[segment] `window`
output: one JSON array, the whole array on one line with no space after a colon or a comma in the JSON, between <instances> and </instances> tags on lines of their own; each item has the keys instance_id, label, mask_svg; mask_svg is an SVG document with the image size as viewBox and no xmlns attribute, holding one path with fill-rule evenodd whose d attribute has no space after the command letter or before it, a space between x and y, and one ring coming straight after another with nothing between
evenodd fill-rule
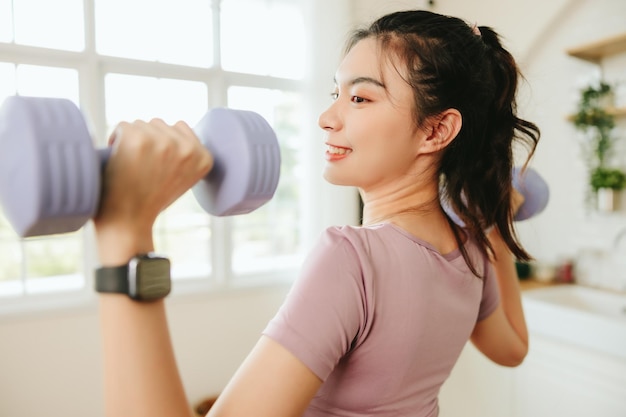
<instances>
[{"instance_id":1,"label":"window","mask_svg":"<svg viewBox=\"0 0 626 417\"><path fill-rule=\"evenodd\" d=\"M168 122L184 119L193 127L210 107L224 106L255 111L265 117L276 131L281 147L281 178L274 198L255 212L242 216L215 218L203 212L190 191L164 212L155 224L155 243L158 250L172 258L172 275L182 286L200 283L205 286L265 282L267 277L291 276L301 261L303 244L301 194L306 174L302 163L304 110L301 106L302 100L305 45L301 2L290 0L185 0L157 3L143 0L0 0L0 101L13 94L68 98L79 106L85 115L96 145L102 147L116 123L123 120L162 118ZM24 239L17 237L5 218L0 214L0 304L28 304L31 299L53 293L84 298L92 292L91 276L96 264L92 230L89 225L73 233ZM58 14L63 11L63 24L50 17Z\"/></svg>"},{"instance_id":2,"label":"window","mask_svg":"<svg viewBox=\"0 0 626 417\"><path fill-rule=\"evenodd\" d=\"M233 218L233 251L232 267L235 274L243 275L262 270L276 272L276 268L291 269L297 266L301 260L299 256L302 251L298 226L300 216L299 205L299 192L302 179L300 153L299 127L303 122L300 94L277 90L243 87L229 87L228 92L228 103L230 107L254 111L262 115L275 128L281 147L281 175L275 197L263 207L250 214Z\"/></svg>"},{"instance_id":3,"label":"window","mask_svg":"<svg viewBox=\"0 0 626 417\"><path fill-rule=\"evenodd\" d=\"M100 54L141 60L162 62L208 68L213 62L212 17L211 2L204 0L182 0L166 2L157 2L149 0L96 0L96 50Z\"/></svg>"},{"instance_id":4,"label":"window","mask_svg":"<svg viewBox=\"0 0 626 417\"><path fill-rule=\"evenodd\" d=\"M72 51L80 51L84 49L83 0L57 0L53 2L44 0L17 0L13 1L3 0L4 6L0 6L0 10L7 11L7 21L12 14L13 20L7 22L9 28L13 28L13 41L17 44ZM57 15L59 10L63 11L62 25L59 20L51 17Z\"/></svg>"},{"instance_id":5,"label":"window","mask_svg":"<svg viewBox=\"0 0 626 417\"><path fill-rule=\"evenodd\" d=\"M221 37L223 41L222 64L225 69L230 71L297 79L302 78L304 71L304 41L302 31L304 25L301 7L297 1L281 0L277 1L237 0L223 0L221 7Z\"/></svg>"}]
</instances>

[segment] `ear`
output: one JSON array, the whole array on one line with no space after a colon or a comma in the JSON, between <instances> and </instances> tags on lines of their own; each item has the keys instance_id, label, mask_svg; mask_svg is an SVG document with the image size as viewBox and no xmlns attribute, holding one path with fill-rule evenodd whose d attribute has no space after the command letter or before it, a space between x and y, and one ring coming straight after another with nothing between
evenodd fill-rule
<instances>
[{"instance_id":1,"label":"ear","mask_svg":"<svg viewBox=\"0 0 626 417\"><path fill-rule=\"evenodd\" d=\"M447 109L438 115L432 118L428 128L428 134L425 140L422 144L421 149L421 153L434 153L443 149L451 143L457 137L462 125L462 117L459 111L455 109Z\"/></svg>"}]
</instances>

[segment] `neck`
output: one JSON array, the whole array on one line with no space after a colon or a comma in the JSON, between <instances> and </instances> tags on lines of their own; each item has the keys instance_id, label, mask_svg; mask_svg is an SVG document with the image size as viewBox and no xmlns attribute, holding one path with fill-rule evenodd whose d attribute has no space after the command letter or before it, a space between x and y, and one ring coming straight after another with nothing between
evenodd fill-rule
<instances>
[{"instance_id":1,"label":"neck","mask_svg":"<svg viewBox=\"0 0 626 417\"><path fill-rule=\"evenodd\" d=\"M374 198L368 198L367 192L364 195L363 226L385 223L390 223L397 226L416 237L429 243L442 254L449 253L457 248L457 241L439 202L438 186L433 186L426 189L419 190L402 190L403 195L389 196Z\"/></svg>"},{"instance_id":2,"label":"neck","mask_svg":"<svg viewBox=\"0 0 626 417\"><path fill-rule=\"evenodd\" d=\"M427 218L434 214L441 215L441 210L439 202L438 185L437 181L433 180L426 182L415 178L411 184L398 184L395 188L391 189L372 191L360 190L364 204L363 215L363 225L370 225L383 222L387 222L396 223L401 221L405 222L409 219L417 220L421 218Z\"/></svg>"},{"instance_id":3,"label":"neck","mask_svg":"<svg viewBox=\"0 0 626 417\"><path fill-rule=\"evenodd\" d=\"M364 203L362 224L366 226L382 223L392 223L419 238L433 245L441 253L448 253L457 248L456 239L439 201L439 183L437 175L428 175L426 170L420 175L407 176L404 181L399 179L389 185L372 190L359 189Z\"/></svg>"}]
</instances>

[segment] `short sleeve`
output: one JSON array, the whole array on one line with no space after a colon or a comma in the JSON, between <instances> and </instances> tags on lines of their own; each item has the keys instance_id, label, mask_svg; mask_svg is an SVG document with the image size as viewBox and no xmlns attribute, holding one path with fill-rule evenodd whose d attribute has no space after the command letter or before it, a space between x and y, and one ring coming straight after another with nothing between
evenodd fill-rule
<instances>
[{"instance_id":1,"label":"short sleeve","mask_svg":"<svg viewBox=\"0 0 626 417\"><path fill-rule=\"evenodd\" d=\"M302 271L277 314L269 323L262 333L276 341L292 353L324 382L341 358L348 352L364 321L365 301L361 266L355 250L351 243L344 237L339 229L331 228L323 234L303 265Z\"/></svg>"},{"instance_id":2,"label":"short sleeve","mask_svg":"<svg viewBox=\"0 0 626 417\"><path fill-rule=\"evenodd\" d=\"M488 317L497 307L500 301L499 290L494 268L490 262L486 261L485 264L485 275L483 285L483 292L477 321L480 321Z\"/></svg>"}]
</instances>

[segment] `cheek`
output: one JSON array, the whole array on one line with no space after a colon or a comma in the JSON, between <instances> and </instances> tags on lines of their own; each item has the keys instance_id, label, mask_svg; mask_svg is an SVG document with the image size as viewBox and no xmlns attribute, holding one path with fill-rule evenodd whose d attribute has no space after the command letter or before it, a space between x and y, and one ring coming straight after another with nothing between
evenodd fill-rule
<instances>
[{"instance_id":1,"label":"cheek","mask_svg":"<svg viewBox=\"0 0 626 417\"><path fill-rule=\"evenodd\" d=\"M415 159L416 153L416 143L417 139L414 134L403 126L398 125L392 126L384 131L370 132L370 143L366 144L364 153L367 153L367 158L372 168L382 173L387 172L391 173L398 172L404 172L412 164Z\"/></svg>"},{"instance_id":2,"label":"cheek","mask_svg":"<svg viewBox=\"0 0 626 417\"><path fill-rule=\"evenodd\" d=\"M410 171L413 164L414 158L409 150L403 147L389 143L383 148L378 150L378 152L374 152L370 155L368 164L370 173L372 180L391 179L401 176Z\"/></svg>"}]
</instances>

